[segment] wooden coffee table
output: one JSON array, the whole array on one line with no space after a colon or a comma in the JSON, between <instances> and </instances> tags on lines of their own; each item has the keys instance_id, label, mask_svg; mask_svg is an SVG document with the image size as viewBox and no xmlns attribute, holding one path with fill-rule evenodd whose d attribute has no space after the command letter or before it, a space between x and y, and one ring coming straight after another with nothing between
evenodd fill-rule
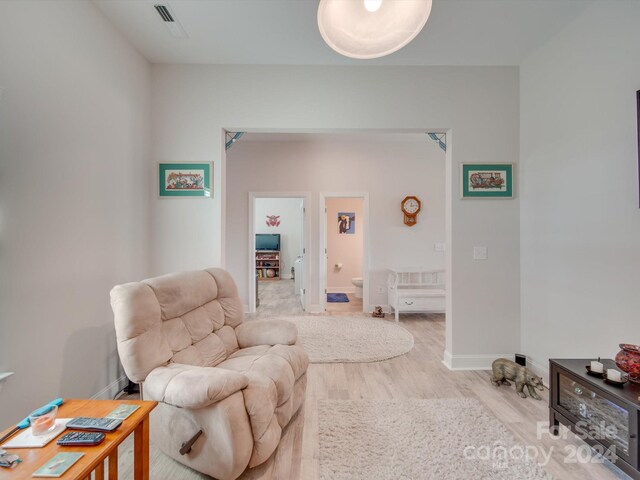
<instances>
[{"instance_id":1,"label":"wooden coffee table","mask_svg":"<svg viewBox=\"0 0 640 480\"><path fill-rule=\"evenodd\" d=\"M55 439L42 448L20 449L8 449L7 451L19 455L23 462L13 469L0 468L0 480L12 480L33 479L32 474L59 452L83 452L84 454L61 478L65 480L82 480L91 478L91 472L95 471L94 480L105 480L105 460L108 460L108 480L118 479L118 447L133 431L134 435L134 480L149 480L149 414L158 403L154 401L107 400L95 400L69 399L58 410L58 418L91 417L103 417L121 404L139 405L138 409L127 418L114 432L106 433L106 439L98 446L58 446ZM1 437L11 429L0 433ZM70 430L65 430L62 434Z\"/></svg>"}]
</instances>

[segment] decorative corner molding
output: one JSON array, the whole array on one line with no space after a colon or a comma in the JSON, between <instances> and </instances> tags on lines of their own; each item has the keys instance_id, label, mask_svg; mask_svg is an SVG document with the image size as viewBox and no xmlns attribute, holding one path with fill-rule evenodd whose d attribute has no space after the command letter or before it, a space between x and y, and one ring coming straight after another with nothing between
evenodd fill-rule
<instances>
[{"instance_id":1,"label":"decorative corner molding","mask_svg":"<svg viewBox=\"0 0 640 480\"><path fill-rule=\"evenodd\" d=\"M446 134L428 133L429 137L433 140L437 142L442 150L446 152Z\"/></svg>"},{"instance_id":2,"label":"decorative corner molding","mask_svg":"<svg viewBox=\"0 0 640 480\"><path fill-rule=\"evenodd\" d=\"M14 375L14 372L0 372L0 382L1 382L13 375Z\"/></svg>"},{"instance_id":3,"label":"decorative corner molding","mask_svg":"<svg viewBox=\"0 0 640 480\"><path fill-rule=\"evenodd\" d=\"M226 137L225 150L229 150L233 145L236 141L237 141L243 136L245 132L226 132Z\"/></svg>"}]
</instances>

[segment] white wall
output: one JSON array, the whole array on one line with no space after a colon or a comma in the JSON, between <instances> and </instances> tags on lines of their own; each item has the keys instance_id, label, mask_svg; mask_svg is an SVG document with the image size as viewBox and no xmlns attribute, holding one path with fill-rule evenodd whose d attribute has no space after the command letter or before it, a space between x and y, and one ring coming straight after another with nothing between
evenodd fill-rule
<instances>
[{"instance_id":1,"label":"white wall","mask_svg":"<svg viewBox=\"0 0 640 480\"><path fill-rule=\"evenodd\" d=\"M153 161L180 160L214 160L214 200L154 201L152 223L154 235L152 255L154 273L221 264L225 236L222 215L226 209L223 188L227 164L224 159L222 129L264 131L389 130L431 131L438 128L451 129L447 182L451 194L448 199L451 231L447 233L449 283L452 293L449 300L447 332L447 356L452 363L480 361L489 364L483 355L514 352L520 346L519 231L519 200L481 201L460 200L459 166L461 162L517 162L519 157L519 73L516 67L373 67L152 65L152 113ZM474 244L489 247L489 260L480 262L471 259Z\"/></svg>"},{"instance_id":2,"label":"white wall","mask_svg":"<svg viewBox=\"0 0 640 480\"><path fill-rule=\"evenodd\" d=\"M543 369L547 369L548 357L614 357L621 342L640 344L638 321L640 309L640 212L638 206L638 165L635 94L640 88L640 1L600 1L591 6L563 31L525 61L521 70L521 199L522 341L523 351Z\"/></svg>"},{"instance_id":3,"label":"white wall","mask_svg":"<svg viewBox=\"0 0 640 480\"><path fill-rule=\"evenodd\" d=\"M0 111L0 371L15 371L0 393L0 426L14 423L33 409L57 397L91 397L122 375L117 357L109 292L114 284L139 279L148 274L149 202L153 174L148 155L150 69L147 62L121 37L91 2L62 1L52 2L4 1L0 3L0 87L4 87Z\"/></svg>"},{"instance_id":4,"label":"white wall","mask_svg":"<svg viewBox=\"0 0 640 480\"><path fill-rule=\"evenodd\" d=\"M363 277L363 261L364 257L363 244L364 237L363 198L326 198L326 205L327 229L326 233L327 255L327 292L355 292L355 287L352 282L352 277ZM350 234L340 234L338 226L338 215L345 212L353 213L355 218L354 222L354 232ZM352 162L345 162L345 170L343 174L351 178L360 172L354 171ZM441 185L444 186L444 154L440 158L441 170ZM439 234L444 240L444 223ZM442 195L442 209L444 214L444 195ZM393 201L391 194L389 201ZM342 267L335 267L338 263Z\"/></svg>"},{"instance_id":5,"label":"white wall","mask_svg":"<svg viewBox=\"0 0 640 480\"><path fill-rule=\"evenodd\" d=\"M389 267L422 264L439 268L444 267L444 254L434 252L434 243L443 242L445 235L445 164L444 153L427 135L410 135L408 141L384 140L384 135L372 135L370 140L342 141L335 140L327 141L280 142L272 141L239 141L227 153L227 172L228 192L227 215L235 220L226 226L227 267L236 279L243 301L247 298L246 258L248 231L247 222L241 222L241 218L248 218L248 191L258 191L265 184L273 191L310 191L309 220L310 253L307 257L310 275L308 304L312 310L319 308L319 200L320 192L370 192L370 301L372 305L387 305L386 271ZM409 228L404 225L400 205L401 200L410 193L423 199L423 210L415 227ZM327 225L330 232L336 229L332 221ZM377 293L377 287L383 287L383 293Z\"/></svg>"},{"instance_id":6,"label":"white wall","mask_svg":"<svg viewBox=\"0 0 640 480\"><path fill-rule=\"evenodd\" d=\"M254 209L254 233L281 234L280 276L284 279L291 279L291 269L297 257L302 254L302 235L303 231L302 210L302 199L298 198L256 198ZM276 227L267 226L266 215L279 215L280 225ZM244 216L238 217L238 222L248 218L246 212ZM242 240L246 244L246 237ZM233 239L234 242L240 239Z\"/></svg>"}]
</instances>

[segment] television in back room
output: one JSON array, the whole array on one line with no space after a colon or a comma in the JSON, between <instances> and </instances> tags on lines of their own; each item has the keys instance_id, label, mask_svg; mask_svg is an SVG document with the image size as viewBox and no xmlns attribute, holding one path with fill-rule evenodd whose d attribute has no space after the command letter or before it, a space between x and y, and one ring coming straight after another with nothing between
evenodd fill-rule
<instances>
[{"instance_id":1,"label":"television in back room","mask_svg":"<svg viewBox=\"0 0 640 480\"><path fill-rule=\"evenodd\" d=\"M280 234L256 234L256 250L275 251L280 251Z\"/></svg>"}]
</instances>

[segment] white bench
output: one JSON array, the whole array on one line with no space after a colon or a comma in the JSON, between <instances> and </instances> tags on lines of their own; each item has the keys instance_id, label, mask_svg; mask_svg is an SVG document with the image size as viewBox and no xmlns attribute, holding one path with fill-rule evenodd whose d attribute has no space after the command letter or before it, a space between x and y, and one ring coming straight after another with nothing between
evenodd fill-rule
<instances>
[{"instance_id":1,"label":"white bench","mask_svg":"<svg viewBox=\"0 0 640 480\"><path fill-rule=\"evenodd\" d=\"M446 289L444 279L445 270L434 270L422 268L413 268L397 269L389 269L388 284L388 301L390 309L395 313L395 320L399 322L399 313L404 312L433 312L441 313L445 311Z\"/></svg>"}]
</instances>

